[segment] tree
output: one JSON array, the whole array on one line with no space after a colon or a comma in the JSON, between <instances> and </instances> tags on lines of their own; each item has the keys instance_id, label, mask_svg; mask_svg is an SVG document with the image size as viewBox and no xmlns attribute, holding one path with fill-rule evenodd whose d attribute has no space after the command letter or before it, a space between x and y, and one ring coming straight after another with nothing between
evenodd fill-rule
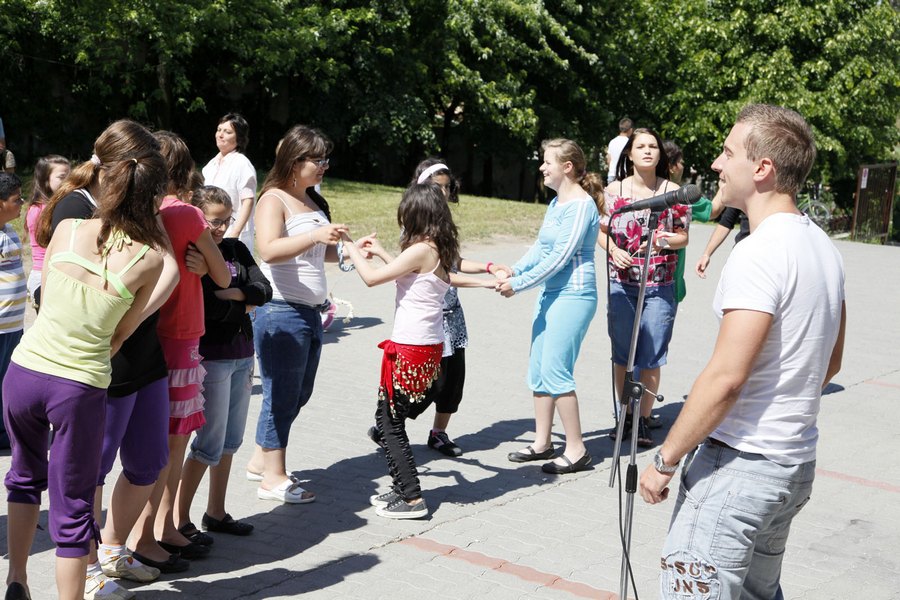
<instances>
[{"instance_id":1,"label":"tree","mask_svg":"<svg viewBox=\"0 0 900 600\"><path fill-rule=\"evenodd\" d=\"M672 48L665 57L649 63L668 72L666 89L651 101L652 110L659 115L663 133L687 146L689 156L708 161L718 153L721 143L740 107L749 102L769 102L793 108L809 119L816 135L819 154L813 177L832 182L855 179L857 164L885 159L899 139L896 123L900 85L900 13L879 0L691 0L677 3L648 2L656 7L658 23L667 25L656 41L659 48Z\"/></svg>"}]
</instances>

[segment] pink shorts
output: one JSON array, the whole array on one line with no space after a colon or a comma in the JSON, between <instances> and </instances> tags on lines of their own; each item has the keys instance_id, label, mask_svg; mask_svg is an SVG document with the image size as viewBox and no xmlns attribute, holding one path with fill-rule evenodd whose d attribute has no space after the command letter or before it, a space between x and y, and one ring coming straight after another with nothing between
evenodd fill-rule
<instances>
[{"instance_id":1,"label":"pink shorts","mask_svg":"<svg viewBox=\"0 0 900 600\"><path fill-rule=\"evenodd\" d=\"M160 336L159 338L169 372L169 400L170 406L169 435L187 435L205 425L203 408L204 402L202 382L205 376L205 370L201 364L202 358L199 353L199 338L183 340Z\"/></svg>"}]
</instances>

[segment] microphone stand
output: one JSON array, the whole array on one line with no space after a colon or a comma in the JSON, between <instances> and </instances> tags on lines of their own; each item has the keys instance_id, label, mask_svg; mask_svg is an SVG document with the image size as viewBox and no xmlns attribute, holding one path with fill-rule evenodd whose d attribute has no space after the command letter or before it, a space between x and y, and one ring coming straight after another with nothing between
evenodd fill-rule
<instances>
[{"instance_id":1,"label":"microphone stand","mask_svg":"<svg viewBox=\"0 0 900 600\"><path fill-rule=\"evenodd\" d=\"M633 516L634 496L637 490L638 473L636 462L637 442L641 399L645 393L653 395L656 399L661 401L663 397L646 389L640 381L634 381L634 365L642 315L651 250L654 246L659 215L666 208L661 208L657 211L651 209L648 226L649 230L648 244L641 272L640 284L633 325L623 391L617 416L616 434L609 487L615 487L616 477L620 464L621 450L625 421L624 415L630 406L632 415L630 457L626 472L625 485L626 498L624 520L624 527L621 532L623 549L620 579L620 600L627 600L627 595L630 566L630 551Z\"/></svg>"}]
</instances>

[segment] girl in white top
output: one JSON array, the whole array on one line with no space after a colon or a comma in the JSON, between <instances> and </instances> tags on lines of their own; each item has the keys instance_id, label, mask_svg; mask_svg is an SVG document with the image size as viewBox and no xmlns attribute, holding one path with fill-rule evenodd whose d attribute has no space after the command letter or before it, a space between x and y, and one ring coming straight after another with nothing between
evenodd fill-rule
<instances>
[{"instance_id":1,"label":"girl in white top","mask_svg":"<svg viewBox=\"0 0 900 600\"><path fill-rule=\"evenodd\" d=\"M275 162L264 183L257 207L256 236L261 268L273 287L273 300L255 310L254 344L260 369L263 397L256 433L256 449L247 466L247 479L260 482L258 498L296 504L313 502L316 496L302 488L287 474L285 456L291 426L312 393L321 351L323 333L320 309L327 295L324 267L325 259L337 261L336 243L347 229L344 224L331 224L328 204L315 190L325 173L332 144L320 131L299 125L289 130L277 148Z\"/></svg>"},{"instance_id":2,"label":"girl in white top","mask_svg":"<svg viewBox=\"0 0 900 600\"><path fill-rule=\"evenodd\" d=\"M228 192L235 210L235 220L226 232L226 237L238 237L252 252L254 241L254 204L257 183L256 170L244 154L249 140L249 126L244 117L237 113L228 113L220 119L216 131L215 138L219 152L202 170L205 185L217 186Z\"/></svg>"},{"instance_id":3,"label":"girl in white top","mask_svg":"<svg viewBox=\"0 0 900 600\"><path fill-rule=\"evenodd\" d=\"M398 208L398 221L402 228L400 243L401 254L395 258L384 249L373 234L345 246L361 278L369 286L395 281L397 289L394 327L390 338L378 346L384 350L376 415L376 427L384 449L393 483L391 491L370 498L379 516L397 519L421 518L429 513L421 493L416 466L405 428L405 419L412 404L423 400L426 391L438 376L443 348L443 298L450 285L450 271L460 258L457 229L441 188L432 182L412 185L407 189ZM375 268L367 262L366 255L376 255L386 263L382 268Z\"/></svg>"}]
</instances>

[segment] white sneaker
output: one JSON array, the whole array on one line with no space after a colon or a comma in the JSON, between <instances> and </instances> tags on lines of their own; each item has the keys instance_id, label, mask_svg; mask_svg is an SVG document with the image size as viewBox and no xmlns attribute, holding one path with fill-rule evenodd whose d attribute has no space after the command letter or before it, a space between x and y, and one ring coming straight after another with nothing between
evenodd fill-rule
<instances>
[{"instance_id":1,"label":"white sneaker","mask_svg":"<svg viewBox=\"0 0 900 600\"><path fill-rule=\"evenodd\" d=\"M86 580L84 596L84 600L98 600L102 599L111 600L130 600L136 597L134 592L120 586L114 581L108 579L106 575L102 573L86 574Z\"/></svg>"},{"instance_id":2,"label":"white sneaker","mask_svg":"<svg viewBox=\"0 0 900 600\"><path fill-rule=\"evenodd\" d=\"M125 579L143 583L151 582L155 580L159 577L160 573L159 569L145 565L128 554L123 554L115 556L103 557L101 563L102 573L108 577Z\"/></svg>"},{"instance_id":3,"label":"white sneaker","mask_svg":"<svg viewBox=\"0 0 900 600\"><path fill-rule=\"evenodd\" d=\"M316 500L315 494L300 487L299 483L292 479L287 479L276 487L271 490L267 490L260 486L257 492L258 498L293 504L301 504L310 503Z\"/></svg>"},{"instance_id":4,"label":"white sneaker","mask_svg":"<svg viewBox=\"0 0 900 600\"><path fill-rule=\"evenodd\" d=\"M255 473L252 471L247 470L247 481L262 481L263 479L262 473Z\"/></svg>"}]
</instances>

